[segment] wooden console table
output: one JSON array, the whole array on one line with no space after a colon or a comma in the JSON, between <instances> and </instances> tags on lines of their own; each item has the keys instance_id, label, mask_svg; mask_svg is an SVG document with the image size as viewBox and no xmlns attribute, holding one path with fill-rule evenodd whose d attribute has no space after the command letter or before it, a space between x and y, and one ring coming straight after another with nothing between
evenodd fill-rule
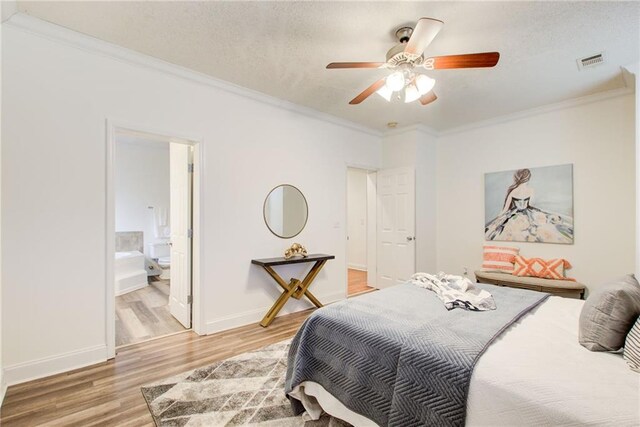
<instances>
[{"instance_id":1,"label":"wooden console table","mask_svg":"<svg viewBox=\"0 0 640 427\"><path fill-rule=\"evenodd\" d=\"M266 327L272 322L290 297L292 297L299 300L302 296L306 296L318 309L324 305L310 292L308 288L319 272L327 261L336 257L332 255L320 254L313 254L303 258L297 257L286 259L282 257L263 259L252 259L251 263L261 266L278 284L283 289L282 293L264 317L260 323L261 326ZM315 263L302 281L292 278L288 283L278 275L272 267L282 265L305 263L311 262Z\"/></svg>"}]
</instances>

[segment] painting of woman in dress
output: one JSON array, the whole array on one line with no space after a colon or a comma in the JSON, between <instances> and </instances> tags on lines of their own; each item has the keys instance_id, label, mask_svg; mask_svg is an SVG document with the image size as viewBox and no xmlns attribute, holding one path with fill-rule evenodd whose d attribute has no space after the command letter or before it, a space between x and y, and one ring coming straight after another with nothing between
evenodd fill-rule
<instances>
[{"instance_id":1,"label":"painting of woman in dress","mask_svg":"<svg viewBox=\"0 0 640 427\"><path fill-rule=\"evenodd\" d=\"M555 166L485 174L485 238L489 240L572 244L574 238L572 189L572 165Z\"/></svg>"}]
</instances>

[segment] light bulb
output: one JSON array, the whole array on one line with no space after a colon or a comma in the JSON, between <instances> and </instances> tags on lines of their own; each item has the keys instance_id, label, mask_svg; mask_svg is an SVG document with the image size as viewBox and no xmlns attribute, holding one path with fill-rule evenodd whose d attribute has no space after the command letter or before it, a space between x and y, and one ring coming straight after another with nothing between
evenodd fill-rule
<instances>
[{"instance_id":1,"label":"light bulb","mask_svg":"<svg viewBox=\"0 0 640 427\"><path fill-rule=\"evenodd\" d=\"M423 95L432 90L435 84L435 80L423 74L418 74L415 79L415 84L420 95Z\"/></svg>"},{"instance_id":2,"label":"light bulb","mask_svg":"<svg viewBox=\"0 0 640 427\"><path fill-rule=\"evenodd\" d=\"M404 74L400 71L390 74L386 79L386 85L390 91L400 91L404 87L405 83L405 79Z\"/></svg>"},{"instance_id":3,"label":"light bulb","mask_svg":"<svg viewBox=\"0 0 640 427\"><path fill-rule=\"evenodd\" d=\"M409 103L414 101L420 98L421 94L419 93L418 88L413 84L411 84L406 86L405 91L405 103Z\"/></svg>"},{"instance_id":4,"label":"light bulb","mask_svg":"<svg viewBox=\"0 0 640 427\"><path fill-rule=\"evenodd\" d=\"M388 101L390 101L393 91L389 89L386 85L383 85L377 92L378 96L379 95Z\"/></svg>"}]
</instances>

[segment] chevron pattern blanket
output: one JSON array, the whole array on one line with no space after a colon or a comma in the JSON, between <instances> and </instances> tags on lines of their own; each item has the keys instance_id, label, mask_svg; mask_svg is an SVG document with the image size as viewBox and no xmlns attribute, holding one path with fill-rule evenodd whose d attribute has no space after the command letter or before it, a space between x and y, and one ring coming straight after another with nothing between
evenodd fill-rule
<instances>
[{"instance_id":1,"label":"chevron pattern blanket","mask_svg":"<svg viewBox=\"0 0 640 427\"><path fill-rule=\"evenodd\" d=\"M327 306L315 312L307 319L294 338L290 348L285 388L287 394L305 380L318 383L351 410L364 416L382 426L464 426L468 391L474 365L489 344L514 322L547 298L548 294L524 290L483 285L477 286L489 288L497 306L496 310L479 312L460 310L448 311L434 293L410 284L404 284ZM298 414L304 410L302 403L290 397L293 408Z\"/></svg>"}]
</instances>

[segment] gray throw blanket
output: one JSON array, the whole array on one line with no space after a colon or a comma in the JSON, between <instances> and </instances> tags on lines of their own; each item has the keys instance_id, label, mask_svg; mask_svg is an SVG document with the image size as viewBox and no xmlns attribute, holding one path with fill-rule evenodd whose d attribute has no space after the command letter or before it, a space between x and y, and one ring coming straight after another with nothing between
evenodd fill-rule
<instances>
[{"instance_id":1,"label":"gray throw blanket","mask_svg":"<svg viewBox=\"0 0 640 427\"><path fill-rule=\"evenodd\" d=\"M467 395L474 365L489 344L515 321L547 298L548 294L524 290L483 285L477 285L484 288L490 287L498 310L478 312L462 310L448 311L434 293L410 284L404 284L327 306L313 313L304 323L292 341L289 354L285 390L287 394L304 381L312 381L321 385L348 408L384 426L452 425L461 426L465 424ZM293 408L298 414L304 410L300 402L290 397Z\"/></svg>"}]
</instances>

